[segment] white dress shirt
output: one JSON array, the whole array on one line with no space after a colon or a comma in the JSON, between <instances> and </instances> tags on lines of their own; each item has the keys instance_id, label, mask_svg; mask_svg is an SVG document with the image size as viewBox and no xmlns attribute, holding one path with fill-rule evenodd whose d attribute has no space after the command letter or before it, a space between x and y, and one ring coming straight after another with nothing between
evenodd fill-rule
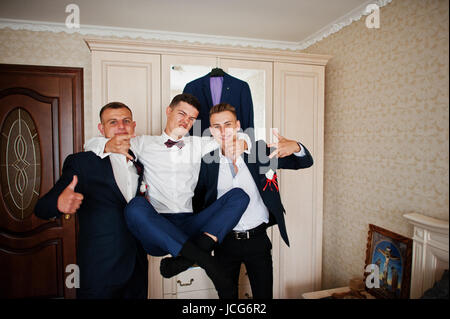
<instances>
[{"instance_id":1,"label":"white dress shirt","mask_svg":"<svg viewBox=\"0 0 450 319\"><path fill-rule=\"evenodd\" d=\"M231 160L220 153L220 160L217 190L217 199L233 188L237 187L241 188L249 195L250 199L249 205L238 223L233 230L236 231L246 231L254 228L263 223L269 223L269 211L264 203L256 184L246 164L241 156L236 160L236 164L238 171L235 175L233 164ZM303 148L299 143L301 150L293 154L300 157L306 155Z\"/></svg>"},{"instance_id":2,"label":"white dress shirt","mask_svg":"<svg viewBox=\"0 0 450 319\"><path fill-rule=\"evenodd\" d=\"M180 149L176 144L169 148L164 144L170 137L164 133L159 136L151 136L145 135L136 137L131 139L131 149L139 160L144 166L144 181L148 185L146 194L151 203L158 213L188 213L193 211L192 206L192 199L197 182L201 163L201 158L206 154L218 148L219 144L211 137L188 136L181 139L185 145ZM110 153L104 153L105 144L109 140L103 137L97 137L89 140L85 145L85 150L92 151L102 158L110 155ZM250 151L251 145L250 140L246 134L238 133L239 138L244 138Z\"/></svg>"},{"instance_id":3,"label":"white dress shirt","mask_svg":"<svg viewBox=\"0 0 450 319\"><path fill-rule=\"evenodd\" d=\"M118 186L126 201L128 202L135 197L138 184L139 175L137 174L137 170L132 161L128 160L124 155L120 154L111 154L110 159L112 167L115 180Z\"/></svg>"}]
</instances>

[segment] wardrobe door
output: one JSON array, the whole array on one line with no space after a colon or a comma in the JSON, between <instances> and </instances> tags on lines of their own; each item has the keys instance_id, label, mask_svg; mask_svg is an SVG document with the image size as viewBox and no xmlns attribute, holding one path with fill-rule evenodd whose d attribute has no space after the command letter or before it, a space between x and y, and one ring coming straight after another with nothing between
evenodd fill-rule
<instances>
[{"instance_id":1,"label":"wardrobe door","mask_svg":"<svg viewBox=\"0 0 450 319\"><path fill-rule=\"evenodd\" d=\"M255 136L257 140L269 138L272 125L272 98L273 94L272 90L273 62L226 59L221 58L218 65L227 73L232 76L244 81L247 82L250 88L253 103L255 130Z\"/></svg>"},{"instance_id":2,"label":"wardrobe door","mask_svg":"<svg viewBox=\"0 0 450 319\"><path fill-rule=\"evenodd\" d=\"M170 103L173 97L183 92L185 85L190 82L206 75L217 65L217 59L211 56L207 57L203 56L164 55L162 57L162 98L161 111L163 115L162 118L162 127L164 128L166 123L165 110Z\"/></svg>"},{"instance_id":3,"label":"wardrobe door","mask_svg":"<svg viewBox=\"0 0 450 319\"><path fill-rule=\"evenodd\" d=\"M274 296L281 298L301 298L302 293L321 289L323 188L324 92L324 66L318 66L284 63L274 63L274 125L284 137L300 141L309 149L314 159L314 166L296 171L282 171L278 172L282 200L286 211L285 219L290 241L290 247L286 246L277 233L274 233L273 254L280 257L274 259L274 277L279 277L279 286L275 287Z\"/></svg>"},{"instance_id":4,"label":"wardrobe door","mask_svg":"<svg viewBox=\"0 0 450 319\"><path fill-rule=\"evenodd\" d=\"M99 112L103 105L113 101L123 102L130 107L133 113L133 118L136 122L136 134L161 134L160 81L160 55L156 54L146 54L103 51L92 51L92 89L93 97L92 113L90 119L92 122L93 131L86 134L88 139L99 134L96 125L99 121Z\"/></svg>"},{"instance_id":5,"label":"wardrobe door","mask_svg":"<svg viewBox=\"0 0 450 319\"><path fill-rule=\"evenodd\" d=\"M192 267L179 275L169 279L165 279L161 276L159 268L162 257L149 257L149 299L164 298L196 299L201 298L217 298L217 294L211 281L204 271L204 270L198 267ZM162 93L161 98L162 102L160 111L162 115L161 127L164 129L166 122L165 110L175 95L182 93L186 84L209 73L217 64L217 59L213 57L173 55L162 55L161 76Z\"/></svg>"},{"instance_id":6,"label":"wardrobe door","mask_svg":"<svg viewBox=\"0 0 450 319\"><path fill-rule=\"evenodd\" d=\"M219 64L224 71L230 75L248 83L251 93L253 103L255 139L258 140L260 139L270 141L272 137L271 127L273 127L272 122L273 102L273 62L226 59L221 58ZM239 299L252 299L252 294L251 288L249 281L244 265L242 265L240 274L239 295ZM270 227L267 232L269 237L273 239L273 232L278 232L277 227ZM277 276L274 280L274 287L279 285ZM273 256L273 259L278 258L278 256Z\"/></svg>"}]
</instances>

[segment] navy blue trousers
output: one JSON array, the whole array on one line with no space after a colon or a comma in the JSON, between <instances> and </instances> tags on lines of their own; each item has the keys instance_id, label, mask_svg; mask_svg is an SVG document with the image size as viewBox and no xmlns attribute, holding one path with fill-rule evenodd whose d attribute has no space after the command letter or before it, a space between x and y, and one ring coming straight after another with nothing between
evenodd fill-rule
<instances>
[{"instance_id":1,"label":"navy blue trousers","mask_svg":"<svg viewBox=\"0 0 450 319\"><path fill-rule=\"evenodd\" d=\"M178 255L184 244L187 240L191 238L206 232L217 237L219 244L227 234L236 226L247 207L249 202L249 197L241 188L234 188L222 196L207 208L197 214L187 213L159 214L149 202L143 197L136 197L129 202L125 209L125 219L129 229L132 233L141 243L146 252L150 255L155 256L163 256L169 253L174 257Z\"/></svg>"}]
</instances>

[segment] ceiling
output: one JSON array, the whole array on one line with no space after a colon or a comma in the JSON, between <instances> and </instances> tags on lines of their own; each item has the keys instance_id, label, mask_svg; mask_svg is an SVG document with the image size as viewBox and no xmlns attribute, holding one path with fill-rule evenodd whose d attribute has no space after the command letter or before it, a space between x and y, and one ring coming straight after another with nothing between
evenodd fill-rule
<instances>
[{"instance_id":1,"label":"ceiling","mask_svg":"<svg viewBox=\"0 0 450 319\"><path fill-rule=\"evenodd\" d=\"M49 22L64 23L69 13L64 12L67 4L74 3L80 7L80 26L86 25L131 28L158 31L180 32L207 35L223 36L278 41L285 41L298 43L357 8L367 3L367 0L220 0L71 0L64 1L57 0L0 0L0 18Z\"/></svg>"}]
</instances>

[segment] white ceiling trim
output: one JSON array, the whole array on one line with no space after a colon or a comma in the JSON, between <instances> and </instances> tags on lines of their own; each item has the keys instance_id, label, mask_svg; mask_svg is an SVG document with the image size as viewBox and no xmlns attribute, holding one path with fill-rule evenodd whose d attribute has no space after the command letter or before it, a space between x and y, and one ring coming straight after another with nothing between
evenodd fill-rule
<instances>
[{"instance_id":1,"label":"white ceiling trim","mask_svg":"<svg viewBox=\"0 0 450 319\"><path fill-rule=\"evenodd\" d=\"M362 17L370 14L371 12L367 11L367 6L370 4L376 4L380 8L392 2L392 0L368 0L363 4L359 6L345 15L334 21L310 36L301 42L298 46L297 50L303 50L312 45L316 43L347 26L356 21L359 21Z\"/></svg>"},{"instance_id":2,"label":"white ceiling trim","mask_svg":"<svg viewBox=\"0 0 450 319\"><path fill-rule=\"evenodd\" d=\"M87 25L81 24L79 29L73 28L69 30L64 23L57 23L36 21L4 19L0 19L0 28L10 28L14 30L48 31L53 32L79 33L85 35L90 35L112 37L152 40L186 42L191 43L225 45L260 48L296 50L298 45L296 42L276 41L238 37L221 36L176 32L160 31L140 29L128 28L110 27Z\"/></svg>"},{"instance_id":3,"label":"white ceiling trim","mask_svg":"<svg viewBox=\"0 0 450 319\"><path fill-rule=\"evenodd\" d=\"M166 41L170 41L231 46L289 50L303 50L315 43L323 39L349 25L353 22L361 19L361 17L369 14L366 9L368 4L376 4L381 8L393 0L370 0L363 4L342 17L329 24L303 41L299 42L279 41L239 37L219 36L189 33L161 31L129 28L110 27L89 25L83 25L78 29L74 28L70 29L63 23L8 19L0 18L0 29L9 28L15 30L44 31L54 32L76 33L88 35L125 38Z\"/></svg>"}]
</instances>

